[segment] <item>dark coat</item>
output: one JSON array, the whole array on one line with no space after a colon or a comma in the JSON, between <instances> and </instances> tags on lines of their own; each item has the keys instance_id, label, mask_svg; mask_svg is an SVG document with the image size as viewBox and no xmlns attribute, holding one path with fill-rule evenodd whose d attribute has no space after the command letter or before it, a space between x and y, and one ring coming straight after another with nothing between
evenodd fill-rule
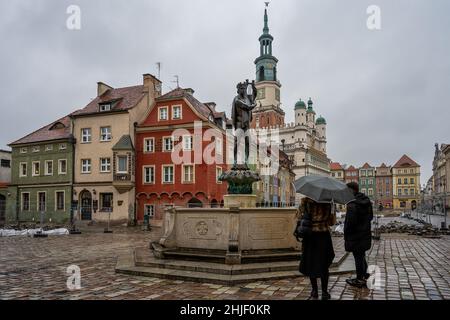
<instances>
[{"instance_id":1,"label":"dark coat","mask_svg":"<svg viewBox=\"0 0 450 320\"><path fill-rule=\"evenodd\" d=\"M373 218L373 210L371 201L368 197L361 193L357 193L355 196L355 200L347 204L347 211L344 224L344 230L345 250L348 252L363 252L370 249L372 236L371 231L371 222Z\"/></svg>"}]
</instances>

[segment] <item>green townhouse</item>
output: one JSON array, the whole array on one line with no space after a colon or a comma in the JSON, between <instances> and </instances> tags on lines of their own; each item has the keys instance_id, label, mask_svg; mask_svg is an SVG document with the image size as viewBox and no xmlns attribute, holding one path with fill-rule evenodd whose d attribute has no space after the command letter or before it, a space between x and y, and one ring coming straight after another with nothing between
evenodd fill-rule
<instances>
[{"instance_id":1,"label":"green townhouse","mask_svg":"<svg viewBox=\"0 0 450 320\"><path fill-rule=\"evenodd\" d=\"M359 188L361 193L363 193L369 197L371 201L374 201L375 197L376 182L375 167L370 166L367 162L360 168L359 169Z\"/></svg>"},{"instance_id":2,"label":"green townhouse","mask_svg":"<svg viewBox=\"0 0 450 320\"><path fill-rule=\"evenodd\" d=\"M39 221L43 213L44 222L65 223L70 222L71 201L72 195L74 147L74 140L71 130L71 119L66 116L8 145L12 148L12 167L11 182L8 195L6 218L8 223Z\"/></svg>"}]
</instances>

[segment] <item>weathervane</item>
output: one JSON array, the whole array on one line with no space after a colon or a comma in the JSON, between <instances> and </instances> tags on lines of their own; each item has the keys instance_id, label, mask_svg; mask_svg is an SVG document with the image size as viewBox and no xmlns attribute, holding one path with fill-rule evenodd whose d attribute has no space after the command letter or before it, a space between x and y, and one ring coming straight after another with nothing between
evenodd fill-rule
<instances>
[{"instance_id":1,"label":"weathervane","mask_svg":"<svg viewBox=\"0 0 450 320\"><path fill-rule=\"evenodd\" d=\"M265 2L265 6L268 7L270 3L271 2Z\"/></svg>"}]
</instances>

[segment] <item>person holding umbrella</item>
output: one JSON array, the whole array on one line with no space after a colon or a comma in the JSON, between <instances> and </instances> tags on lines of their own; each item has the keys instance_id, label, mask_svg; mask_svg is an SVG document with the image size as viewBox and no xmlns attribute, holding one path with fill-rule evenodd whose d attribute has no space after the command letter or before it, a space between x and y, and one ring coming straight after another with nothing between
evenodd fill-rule
<instances>
[{"instance_id":1,"label":"person holding umbrella","mask_svg":"<svg viewBox=\"0 0 450 320\"><path fill-rule=\"evenodd\" d=\"M329 300L331 297L328 290L329 269L335 256L330 231L330 227L336 224L335 202L345 204L354 199L353 195L344 183L330 177L320 176L306 176L299 179L295 182L296 192L306 196L302 201L299 209L300 213L300 218L295 235L302 238L302 255L299 267L299 272L310 278L312 289L310 299L318 299L318 287L317 278L321 278L322 300Z\"/></svg>"},{"instance_id":2,"label":"person holding umbrella","mask_svg":"<svg viewBox=\"0 0 450 320\"><path fill-rule=\"evenodd\" d=\"M327 300L331 297L328 290L329 269L335 256L329 227L336 223L336 216L332 212L332 205L329 203L319 203L306 197L302 199L300 207L300 215L302 219L308 216L311 222L311 233L307 236L303 237L302 246L302 256L299 268L300 273L310 278L312 289L310 299L318 299L318 285L317 278L321 278L322 300Z\"/></svg>"}]
</instances>

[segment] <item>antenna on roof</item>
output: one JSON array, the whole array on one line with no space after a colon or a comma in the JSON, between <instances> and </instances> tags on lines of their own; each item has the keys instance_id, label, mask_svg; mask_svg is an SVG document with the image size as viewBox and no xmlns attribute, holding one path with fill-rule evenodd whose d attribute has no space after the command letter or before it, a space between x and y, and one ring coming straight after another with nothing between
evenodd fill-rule
<instances>
[{"instance_id":1,"label":"antenna on roof","mask_svg":"<svg viewBox=\"0 0 450 320\"><path fill-rule=\"evenodd\" d=\"M157 65L158 75L158 79L161 80L161 73L160 75L161 67L161 62L157 62L156 65Z\"/></svg>"},{"instance_id":2,"label":"antenna on roof","mask_svg":"<svg viewBox=\"0 0 450 320\"><path fill-rule=\"evenodd\" d=\"M178 89L179 87L179 76L178 75L174 75L175 80L171 82L175 82L177 86Z\"/></svg>"}]
</instances>

